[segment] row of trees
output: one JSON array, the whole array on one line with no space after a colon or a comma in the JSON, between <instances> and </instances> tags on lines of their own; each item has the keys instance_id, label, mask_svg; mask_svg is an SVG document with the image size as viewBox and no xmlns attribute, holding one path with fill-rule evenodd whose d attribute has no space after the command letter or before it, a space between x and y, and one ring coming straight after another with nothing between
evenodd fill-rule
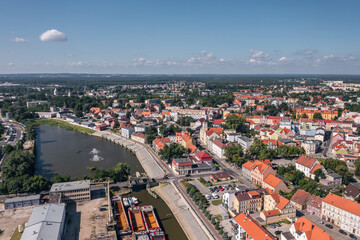
<instances>
[{"instance_id":1,"label":"row of trees","mask_svg":"<svg viewBox=\"0 0 360 240\"><path fill-rule=\"evenodd\" d=\"M291 146L283 145L279 146L275 149L269 149L260 139L256 139L246 152L245 154L242 147L239 144L231 146L225 148L225 156L233 163L240 166L247 161L253 159L258 159L263 160L268 159L272 159L278 156L280 157L289 158L297 156L304 154L304 150L302 148Z\"/></svg>"}]
</instances>

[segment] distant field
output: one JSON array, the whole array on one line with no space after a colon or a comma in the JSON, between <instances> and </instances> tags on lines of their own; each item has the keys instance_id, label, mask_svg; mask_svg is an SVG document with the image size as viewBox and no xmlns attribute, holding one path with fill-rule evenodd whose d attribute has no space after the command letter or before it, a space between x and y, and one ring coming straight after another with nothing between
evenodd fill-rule
<instances>
[{"instance_id":1,"label":"distant field","mask_svg":"<svg viewBox=\"0 0 360 240\"><path fill-rule=\"evenodd\" d=\"M56 119L40 119L35 121L35 125L45 125L58 126L63 128L67 130L74 131L90 135L94 133L95 131L91 129L86 128L79 126L74 125L64 121Z\"/></svg>"}]
</instances>

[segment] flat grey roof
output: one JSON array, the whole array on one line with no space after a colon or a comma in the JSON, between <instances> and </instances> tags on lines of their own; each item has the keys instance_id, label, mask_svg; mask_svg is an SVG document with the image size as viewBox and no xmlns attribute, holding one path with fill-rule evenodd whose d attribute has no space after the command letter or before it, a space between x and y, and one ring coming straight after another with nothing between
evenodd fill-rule
<instances>
[{"instance_id":1,"label":"flat grey roof","mask_svg":"<svg viewBox=\"0 0 360 240\"><path fill-rule=\"evenodd\" d=\"M43 222L57 223L61 223L62 221L63 216L65 213L65 205L66 204L63 203L59 204L48 204L36 207L34 207L33 211L27 224L27 227L30 226Z\"/></svg>"},{"instance_id":2,"label":"flat grey roof","mask_svg":"<svg viewBox=\"0 0 360 240\"><path fill-rule=\"evenodd\" d=\"M25 201L40 200L40 194L38 194L36 195L20 196L11 198L7 198L5 201L5 204L8 203L18 202Z\"/></svg>"},{"instance_id":3,"label":"flat grey roof","mask_svg":"<svg viewBox=\"0 0 360 240\"><path fill-rule=\"evenodd\" d=\"M62 223L64 219L65 213L65 204L64 203L60 204L48 204L43 206L35 207L32 213L21 238L23 240L29 240L50 239L58 239L59 235L60 235Z\"/></svg>"},{"instance_id":4,"label":"flat grey roof","mask_svg":"<svg viewBox=\"0 0 360 240\"><path fill-rule=\"evenodd\" d=\"M90 180L82 180L80 181L67 182L57 183L53 184L50 190L50 193L55 192L61 192L68 191L79 190L83 189L90 188Z\"/></svg>"}]
</instances>

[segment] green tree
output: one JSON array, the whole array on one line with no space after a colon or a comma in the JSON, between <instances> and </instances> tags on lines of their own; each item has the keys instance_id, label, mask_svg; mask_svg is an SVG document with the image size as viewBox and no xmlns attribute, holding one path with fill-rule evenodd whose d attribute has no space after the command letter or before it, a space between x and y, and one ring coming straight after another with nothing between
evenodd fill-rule
<instances>
[{"instance_id":1,"label":"green tree","mask_svg":"<svg viewBox=\"0 0 360 240\"><path fill-rule=\"evenodd\" d=\"M165 160L170 163L172 159L176 158L180 158L185 154L186 150L182 145L176 143L172 143L169 145L165 145L163 149L159 151L159 154L162 160Z\"/></svg>"},{"instance_id":2,"label":"green tree","mask_svg":"<svg viewBox=\"0 0 360 240\"><path fill-rule=\"evenodd\" d=\"M225 121L224 128L227 129L234 129L238 132L240 132L244 131L244 125L246 121L246 118L237 116L238 115L233 114L233 115L228 116Z\"/></svg>"},{"instance_id":3,"label":"green tree","mask_svg":"<svg viewBox=\"0 0 360 240\"><path fill-rule=\"evenodd\" d=\"M247 161L245 160L243 150L240 144L237 145L229 146L225 148L225 155L231 162L236 164L236 165L240 166Z\"/></svg>"},{"instance_id":4,"label":"green tree","mask_svg":"<svg viewBox=\"0 0 360 240\"><path fill-rule=\"evenodd\" d=\"M313 119L323 119L321 113L316 112L315 114L314 112Z\"/></svg>"}]
</instances>

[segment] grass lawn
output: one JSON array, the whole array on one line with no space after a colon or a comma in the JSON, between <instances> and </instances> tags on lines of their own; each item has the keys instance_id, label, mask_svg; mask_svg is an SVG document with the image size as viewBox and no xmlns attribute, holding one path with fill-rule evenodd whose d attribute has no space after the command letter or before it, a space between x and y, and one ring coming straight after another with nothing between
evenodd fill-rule
<instances>
[{"instance_id":1,"label":"grass lawn","mask_svg":"<svg viewBox=\"0 0 360 240\"><path fill-rule=\"evenodd\" d=\"M10 240L20 240L22 235L23 234L18 231L18 227L17 227L14 232ZM25 224L26 223L22 224L24 229L25 229Z\"/></svg>"},{"instance_id":2,"label":"grass lawn","mask_svg":"<svg viewBox=\"0 0 360 240\"><path fill-rule=\"evenodd\" d=\"M216 199L218 200L213 200L212 203L213 205L217 206L221 204L222 203L222 199Z\"/></svg>"},{"instance_id":3,"label":"grass lawn","mask_svg":"<svg viewBox=\"0 0 360 240\"><path fill-rule=\"evenodd\" d=\"M67 130L74 131L90 135L94 133L95 131L91 129L86 128L79 126L74 125L70 123L57 119L39 119L35 121L36 126L37 125L45 125L58 126L63 128Z\"/></svg>"}]
</instances>

